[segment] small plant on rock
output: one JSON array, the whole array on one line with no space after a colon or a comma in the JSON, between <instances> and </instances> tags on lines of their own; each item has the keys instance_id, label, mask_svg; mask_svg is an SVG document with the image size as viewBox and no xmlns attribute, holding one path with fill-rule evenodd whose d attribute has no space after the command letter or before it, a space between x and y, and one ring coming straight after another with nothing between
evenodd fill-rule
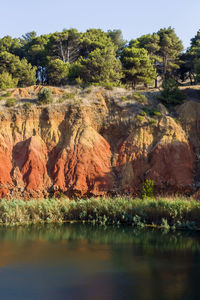
<instances>
[{"instance_id":1,"label":"small plant on rock","mask_svg":"<svg viewBox=\"0 0 200 300\"><path fill-rule=\"evenodd\" d=\"M145 105L148 104L148 101L145 95L139 92L135 92L135 93L131 95L131 99L135 100L136 101L141 104Z\"/></svg>"},{"instance_id":2,"label":"small plant on rock","mask_svg":"<svg viewBox=\"0 0 200 300\"><path fill-rule=\"evenodd\" d=\"M137 121L142 122L144 119L144 117L140 115L138 115L136 116L137 120Z\"/></svg>"}]
</instances>

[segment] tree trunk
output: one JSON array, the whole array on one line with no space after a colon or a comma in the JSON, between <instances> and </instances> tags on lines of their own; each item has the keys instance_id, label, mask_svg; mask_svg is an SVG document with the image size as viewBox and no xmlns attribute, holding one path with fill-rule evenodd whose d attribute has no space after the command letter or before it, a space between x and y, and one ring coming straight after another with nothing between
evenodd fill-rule
<instances>
[{"instance_id":1,"label":"tree trunk","mask_svg":"<svg viewBox=\"0 0 200 300\"><path fill-rule=\"evenodd\" d=\"M163 59L163 80L166 80L167 68L167 56L164 56Z\"/></svg>"},{"instance_id":2,"label":"tree trunk","mask_svg":"<svg viewBox=\"0 0 200 300\"><path fill-rule=\"evenodd\" d=\"M156 77L155 82L155 88L159 87L158 86L158 81Z\"/></svg>"},{"instance_id":3,"label":"tree trunk","mask_svg":"<svg viewBox=\"0 0 200 300\"><path fill-rule=\"evenodd\" d=\"M64 63L66 62L65 59L64 51L63 48L62 41L60 41L60 50L62 59Z\"/></svg>"}]
</instances>

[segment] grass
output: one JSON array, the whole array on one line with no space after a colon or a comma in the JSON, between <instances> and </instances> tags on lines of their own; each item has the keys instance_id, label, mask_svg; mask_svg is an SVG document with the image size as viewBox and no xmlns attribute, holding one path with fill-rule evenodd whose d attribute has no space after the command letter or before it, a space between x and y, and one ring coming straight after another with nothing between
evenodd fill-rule
<instances>
[{"instance_id":1,"label":"grass","mask_svg":"<svg viewBox=\"0 0 200 300\"><path fill-rule=\"evenodd\" d=\"M163 198L153 199L149 198L143 199L135 199L123 197L118 197L114 198L102 198L100 199L92 198L81 200L54 199L34 200L27 201L21 200L0 200L0 225L13 225L45 223L62 223L68 221L75 221L88 222L101 225L117 225L124 224L138 227L151 226L158 226L168 230L171 229L182 229L197 230L200 226L200 202L190 199L172 198Z\"/></svg>"},{"instance_id":2,"label":"grass","mask_svg":"<svg viewBox=\"0 0 200 300\"><path fill-rule=\"evenodd\" d=\"M1 96L5 98L7 97L10 97L11 96L11 92L7 92Z\"/></svg>"},{"instance_id":3,"label":"grass","mask_svg":"<svg viewBox=\"0 0 200 300\"><path fill-rule=\"evenodd\" d=\"M144 116L140 115L137 115L136 117L139 122L142 122L144 120Z\"/></svg>"},{"instance_id":4,"label":"grass","mask_svg":"<svg viewBox=\"0 0 200 300\"><path fill-rule=\"evenodd\" d=\"M31 107L32 106L30 102L27 102L23 104L23 108L26 110L29 110Z\"/></svg>"},{"instance_id":5,"label":"grass","mask_svg":"<svg viewBox=\"0 0 200 300\"><path fill-rule=\"evenodd\" d=\"M6 106L8 107L12 107L16 106L16 100L17 102L16 98L8 98L6 101Z\"/></svg>"}]
</instances>

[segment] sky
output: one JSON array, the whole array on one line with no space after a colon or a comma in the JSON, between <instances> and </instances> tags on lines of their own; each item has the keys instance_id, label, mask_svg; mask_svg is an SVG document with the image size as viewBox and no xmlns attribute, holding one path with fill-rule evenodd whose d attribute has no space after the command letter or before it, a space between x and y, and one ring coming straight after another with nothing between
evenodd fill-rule
<instances>
[{"instance_id":1,"label":"sky","mask_svg":"<svg viewBox=\"0 0 200 300\"><path fill-rule=\"evenodd\" d=\"M76 28L80 31L83 32L90 28L100 28L106 31L110 29L121 29L124 37L128 41L136 38L144 34L156 32L161 28L167 27L171 26L182 41L185 48L190 47L190 39L195 36L200 27L200 0L107 0L101 0L99 1L93 0L5 0L0 0L1 15L0 22L0 37L7 35L14 37L19 37L26 33L35 30L38 35L58 31L62 31L63 29Z\"/></svg>"}]
</instances>

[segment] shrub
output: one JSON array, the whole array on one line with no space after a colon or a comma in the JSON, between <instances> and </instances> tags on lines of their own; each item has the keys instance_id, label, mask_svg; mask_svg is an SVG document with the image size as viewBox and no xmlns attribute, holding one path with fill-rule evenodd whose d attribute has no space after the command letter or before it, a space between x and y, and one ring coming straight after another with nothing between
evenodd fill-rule
<instances>
[{"instance_id":1,"label":"shrub","mask_svg":"<svg viewBox=\"0 0 200 300\"><path fill-rule=\"evenodd\" d=\"M139 103L143 104L147 104L148 102L146 96L142 94L139 92L135 92L135 93L131 95L131 99L135 100Z\"/></svg>"},{"instance_id":2,"label":"shrub","mask_svg":"<svg viewBox=\"0 0 200 300\"><path fill-rule=\"evenodd\" d=\"M74 92L67 92L63 94L62 98L65 99L75 99L76 93Z\"/></svg>"},{"instance_id":3,"label":"shrub","mask_svg":"<svg viewBox=\"0 0 200 300\"><path fill-rule=\"evenodd\" d=\"M6 101L6 106L8 107L12 107L16 105L16 98L8 98Z\"/></svg>"},{"instance_id":4,"label":"shrub","mask_svg":"<svg viewBox=\"0 0 200 300\"><path fill-rule=\"evenodd\" d=\"M75 94L76 96L76 94L72 92L67 92L69 93L64 93L58 100L59 103L62 103L66 100L74 100L75 102L76 98Z\"/></svg>"},{"instance_id":5,"label":"shrub","mask_svg":"<svg viewBox=\"0 0 200 300\"><path fill-rule=\"evenodd\" d=\"M152 180L148 179L147 179L142 183L141 194L142 199L144 199L148 197L154 198L154 182Z\"/></svg>"},{"instance_id":6,"label":"shrub","mask_svg":"<svg viewBox=\"0 0 200 300\"><path fill-rule=\"evenodd\" d=\"M139 122L142 122L144 118L143 116L139 115L136 116L136 117Z\"/></svg>"},{"instance_id":7,"label":"shrub","mask_svg":"<svg viewBox=\"0 0 200 300\"><path fill-rule=\"evenodd\" d=\"M155 116L161 116L162 115L161 112L157 111L152 111L152 114Z\"/></svg>"},{"instance_id":8,"label":"shrub","mask_svg":"<svg viewBox=\"0 0 200 300\"><path fill-rule=\"evenodd\" d=\"M79 77L78 76L75 80L76 84L80 86L83 85L83 79L82 79Z\"/></svg>"},{"instance_id":9,"label":"shrub","mask_svg":"<svg viewBox=\"0 0 200 300\"><path fill-rule=\"evenodd\" d=\"M156 124L156 120L153 118L152 117L149 121L150 126L151 125L155 125Z\"/></svg>"},{"instance_id":10,"label":"shrub","mask_svg":"<svg viewBox=\"0 0 200 300\"><path fill-rule=\"evenodd\" d=\"M11 96L11 92L6 92L6 93L1 96L3 97L10 97Z\"/></svg>"},{"instance_id":11,"label":"shrub","mask_svg":"<svg viewBox=\"0 0 200 300\"><path fill-rule=\"evenodd\" d=\"M141 111L143 112L140 112L141 117L142 116L146 116L146 112L145 111Z\"/></svg>"},{"instance_id":12,"label":"shrub","mask_svg":"<svg viewBox=\"0 0 200 300\"><path fill-rule=\"evenodd\" d=\"M175 105L182 104L186 97L182 91L180 90L179 89L177 84L175 80L171 78L165 81L162 86L162 90L159 96L158 95L158 100L159 100L167 107L173 106Z\"/></svg>"},{"instance_id":13,"label":"shrub","mask_svg":"<svg viewBox=\"0 0 200 300\"><path fill-rule=\"evenodd\" d=\"M104 89L111 90L111 92L114 88L114 87L113 83L109 82L107 82L102 85L106 88Z\"/></svg>"},{"instance_id":14,"label":"shrub","mask_svg":"<svg viewBox=\"0 0 200 300\"><path fill-rule=\"evenodd\" d=\"M84 89L84 93L86 94L90 94L92 92L92 88L90 87L88 87Z\"/></svg>"},{"instance_id":15,"label":"shrub","mask_svg":"<svg viewBox=\"0 0 200 300\"><path fill-rule=\"evenodd\" d=\"M52 103L53 99L52 97L52 93L51 89L47 88L42 88L38 94L38 104L48 104Z\"/></svg>"},{"instance_id":16,"label":"shrub","mask_svg":"<svg viewBox=\"0 0 200 300\"><path fill-rule=\"evenodd\" d=\"M23 109L29 110L31 107L31 103L30 102L26 102L27 103L24 103L23 107L25 108Z\"/></svg>"},{"instance_id":17,"label":"shrub","mask_svg":"<svg viewBox=\"0 0 200 300\"><path fill-rule=\"evenodd\" d=\"M127 101L129 99L125 96L122 96L121 99L122 102Z\"/></svg>"},{"instance_id":18,"label":"shrub","mask_svg":"<svg viewBox=\"0 0 200 300\"><path fill-rule=\"evenodd\" d=\"M146 107L145 108L144 106L143 111L151 116L161 116L162 115L159 111Z\"/></svg>"}]
</instances>

